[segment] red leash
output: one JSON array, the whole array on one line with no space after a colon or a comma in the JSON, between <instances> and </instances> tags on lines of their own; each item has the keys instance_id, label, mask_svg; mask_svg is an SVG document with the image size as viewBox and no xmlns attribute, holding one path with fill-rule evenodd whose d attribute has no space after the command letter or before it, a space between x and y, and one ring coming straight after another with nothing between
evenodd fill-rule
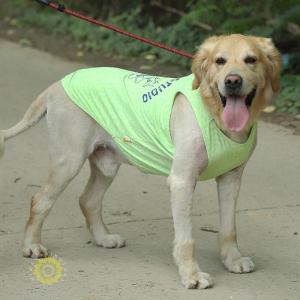
<instances>
[{"instance_id":1,"label":"red leash","mask_svg":"<svg viewBox=\"0 0 300 300\"><path fill-rule=\"evenodd\" d=\"M140 41L151 45L182 56L192 59L193 55L190 54L165 45L147 38L141 37L131 33L125 31L112 25L107 24L105 23L80 14L80 13L71 10L67 8L63 5L58 3L54 3L50 1L46 0L35 0L40 3L50 7L55 10L59 11L68 15L70 15L88 22L96 25L102 27L112 30L121 34Z\"/></svg>"}]
</instances>

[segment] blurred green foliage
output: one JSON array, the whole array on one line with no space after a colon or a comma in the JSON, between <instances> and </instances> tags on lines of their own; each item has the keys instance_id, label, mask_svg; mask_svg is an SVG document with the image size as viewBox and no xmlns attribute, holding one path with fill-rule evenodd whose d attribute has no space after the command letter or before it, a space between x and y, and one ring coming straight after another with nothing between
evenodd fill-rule
<instances>
[{"instance_id":1,"label":"blurred green foliage","mask_svg":"<svg viewBox=\"0 0 300 300\"><path fill-rule=\"evenodd\" d=\"M277 100L276 101L276 105L280 112L281 111L296 114L300 112L300 75L295 75L287 74L281 77L281 93Z\"/></svg>"},{"instance_id":2,"label":"blurred green foliage","mask_svg":"<svg viewBox=\"0 0 300 300\"><path fill-rule=\"evenodd\" d=\"M232 33L239 33L271 37L284 55L284 74L293 74L295 75L284 76L282 82L283 89L281 94L276 103L280 109L298 113L300 109L300 79L299 75L300 67L300 0L268 0L264 1L236 0L189 0L185 1L175 0L140 0L123 1L119 0L105 0L101 1L87 0L74 0L66 1L60 0L69 8L80 11L94 18L105 20L130 32L162 42L168 45L191 53L195 53L197 47L207 36ZM147 54L154 54L159 62L172 62L186 67L190 66L190 60L172 54L120 35L114 32L103 29L53 11L31 0L10 0L0 5L0 15L14 15L22 26L40 27L58 36L69 35L86 49L92 51L102 51L113 55L132 56L143 56Z\"/></svg>"}]
</instances>

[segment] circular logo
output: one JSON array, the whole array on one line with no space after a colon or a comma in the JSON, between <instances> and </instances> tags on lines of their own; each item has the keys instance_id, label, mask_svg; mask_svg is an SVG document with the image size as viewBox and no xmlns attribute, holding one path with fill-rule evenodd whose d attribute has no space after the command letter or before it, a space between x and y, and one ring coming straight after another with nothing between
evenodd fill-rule
<instances>
[{"instance_id":1,"label":"circular logo","mask_svg":"<svg viewBox=\"0 0 300 300\"><path fill-rule=\"evenodd\" d=\"M37 281L44 285L52 285L57 283L62 280L65 275L64 273L64 269L62 261L56 256L51 256L53 257L49 257L42 259L37 260L33 265L32 272L32 273Z\"/></svg>"}]
</instances>

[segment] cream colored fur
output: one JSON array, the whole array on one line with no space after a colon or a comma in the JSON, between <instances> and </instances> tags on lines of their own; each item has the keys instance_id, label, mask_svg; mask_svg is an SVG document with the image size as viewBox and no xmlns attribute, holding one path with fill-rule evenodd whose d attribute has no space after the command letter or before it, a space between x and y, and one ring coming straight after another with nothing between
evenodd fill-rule
<instances>
[{"instance_id":1,"label":"cream colored fur","mask_svg":"<svg viewBox=\"0 0 300 300\"><path fill-rule=\"evenodd\" d=\"M4 142L34 125L46 114L49 132L49 142L51 163L46 183L39 192L32 198L30 215L26 227L24 241L23 256L37 258L48 256L48 251L41 241L42 226L53 205L58 197L80 170L87 158L90 162L91 172L90 179L80 199L80 206L87 224L96 244L108 248L125 246L125 240L117 234L110 234L102 219L102 199L118 170L120 164L128 162L110 136L104 129L81 110L67 97L60 83L55 83L38 97L30 107L20 122L12 128L0 132L0 155L4 151ZM192 198L197 179L208 163L207 154L202 134L189 103L180 93L175 100L171 116L170 129L175 148L173 164L167 180L170 190L175 232L174 249L173 253L183 285L188 288L204 289L212 286L213 282L211 276L202 271L196 260L191 218L192 212ZM261 108L260 101L264 103L272 96L272 85L275 93L278 74L275 63L272 70L272 62L261 45L265 43L274 51L270 41L236 35L231 36L211 38L201 46L194 59L193 68L195 75L194 88L199 87L202 95L220 128L223 128L220 118L222 106L218 95L214 89L219 86L223 89L224 76L234 70L243 76L246 91L256 86L258 91L253 103L252 117L244 131L236 133L224 132L231 138L239 142L247 140L249 128L257 116ZM229 271L236 273L246 273L254 270L254 265L250 257L243 257L238 248L235 223L235 208L240 186L244 165L217 178L220 212L220 234L221 258L224 265ZM251 70L243 63L243 57L250 48L260 57L257 68L251 66ZM214 55L226 55L230 63L222 70L214 65ZM264 86L260 81L263 77Z\"/></svg>"}]
</instances>

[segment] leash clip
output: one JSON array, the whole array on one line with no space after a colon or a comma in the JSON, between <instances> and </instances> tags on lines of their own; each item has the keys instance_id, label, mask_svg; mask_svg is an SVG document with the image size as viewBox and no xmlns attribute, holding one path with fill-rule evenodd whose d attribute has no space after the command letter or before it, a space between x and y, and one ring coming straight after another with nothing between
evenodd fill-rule
<instances>
[{"instance_id":1,"label":"leash clip","mask_svg":"<svg viewBox=\"0 0 300 300\"><path fill-rule=\"evenodd\" d=\"M61 12L65 12L63 11L67 8L62 4L59 4L58 2L57 6L58 4L57 10Z\"/></svg>"}]
</instances>

